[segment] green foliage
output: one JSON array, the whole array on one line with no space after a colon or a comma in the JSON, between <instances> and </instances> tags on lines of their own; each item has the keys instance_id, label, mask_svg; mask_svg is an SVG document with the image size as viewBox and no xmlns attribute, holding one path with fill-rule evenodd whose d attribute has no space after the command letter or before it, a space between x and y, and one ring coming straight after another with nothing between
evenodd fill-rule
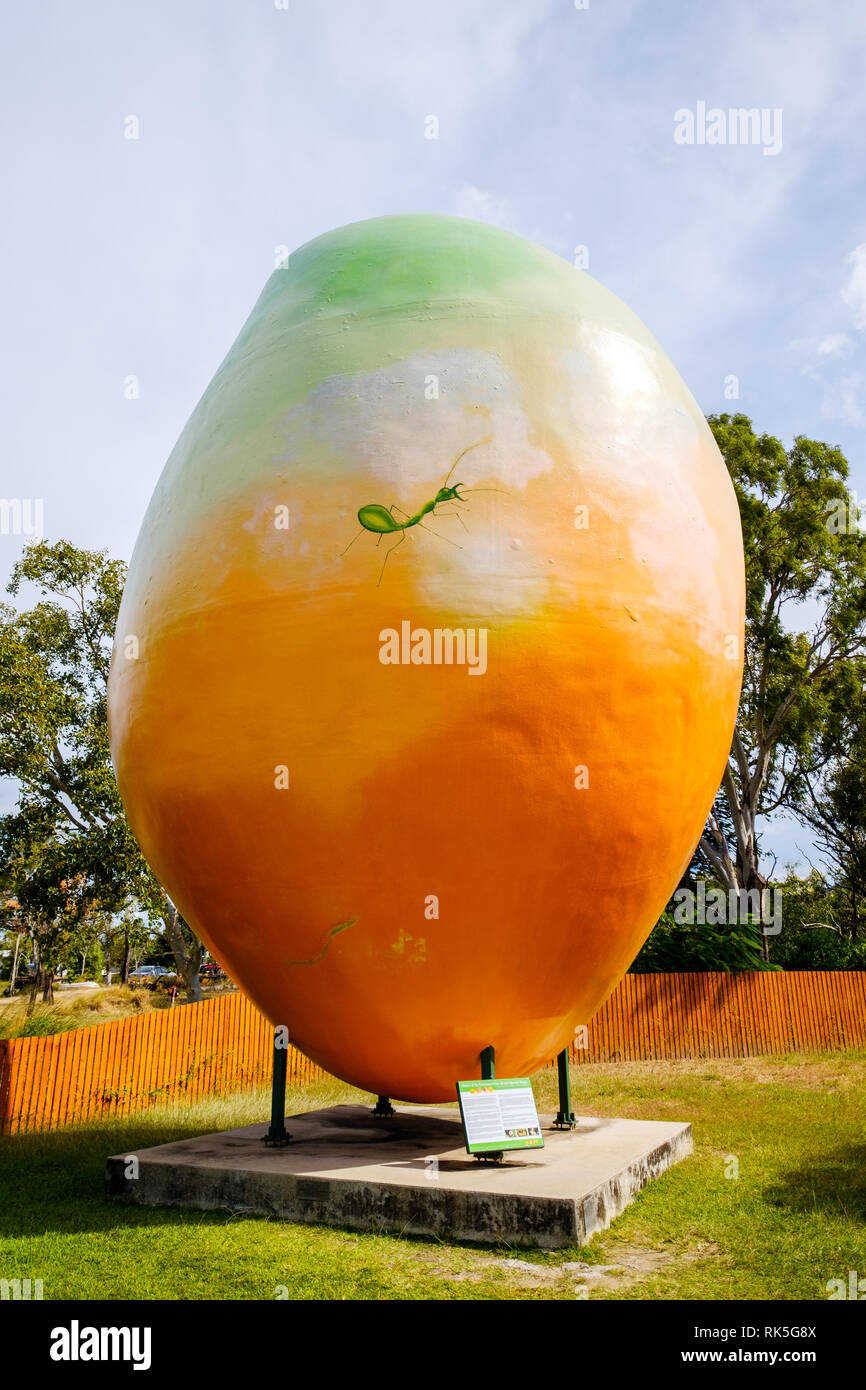
<instances>
[{"instance_id":1,"label":"green foliage","mask_svg":"<svg viewBox=\"0 0 866 1390\"><path fill-rule=\"evenodd\" d=\"M743 724L748 728L767 727L788 695L796 691L797 706L788 723L789 737L805 732L816 707L804 686L815 667L809 642L784 621L784 607L811 599L823 602L821 625L840 656L852 637L861 632L866 614L866 538L860 532L834 529L827 524L835 503L847 495L848 463L839 449L798 435L789 451L774 436L757 435L745 414L707 417L730 474L739 504L743 534L746 571L747 673L764 679L749 683L744 690Z\"/></svg>"},{"instance_id":2,"label":"green foliage","mask_svg":"<svg viewBox=\"0 0 866 1390\"><path fill-rule=\"evenodd\" d=\"M68 972L69 980L85 979L99 981L105 969L105 954L99 938L87 939L82 936L72 944L61 958L60 966Z\"/></svg>"},{"instance_id":3,"label":"green foliage","mask_svg":"<svg viewBox=\"0 0 866 1390\"><path fill-rule=\"evenodd\" d=\"M41 1037L71 1030L76 1027L76 1021L69 1017L64 1018L53 1010L38 1010L22 1020L17 1014L13 1016L7 1007L0 1011L0 1038L25 1037Z\"/></svg>"},{"instance_id":4,"label":"green foliage","mask_svg":"<svg viewBox=\"0 0 866 1390\"><path fill-rule=\"evenodd\" d=\"M63 540L53 545L43 541L28 546L14 568L8 592L16 596L24 583L38 591L38 602L22 611L0 604L0 774L17 780L20 795L14 812L0 819L0 882L15 899L20 924L28 931L48 979L62 962L68 965L101 935L104 950L118 949L106 922L124 912L113 935L130 933L133 950L144 949L147 928L141 917L129 917L130 903L139 904L145 912L176 918L176 913L145 862L124 815L112 769L108 737L106 687L125 569L102 552L79 550Z\"/></svg>"},{"instance_id":5,"label":"green foliage","mask_svg":"<svg viewBox=\"0 0 866 1390\"><path fill-rule=\"evenodd\" d=\"M17 809L0 822L0 866L22 907L43 919L53 918L67 905L68 884L85 883L91 905L98 896L104 906L119 907L128 893L130 872L139 871L131 835L106 852L124 821L110 765L105 690L114 626L122 588L123 567L97 552L78 551L64 541L54 545L42 542L27 547L14 569L8 591L16 595L23 582L36 586L42 597L31 609L19 612L5 604L0 609L0 774L16 779L21 791Z\"/></svg>"},{"instance_id":6,"label":"green foliage","mask_svg":"<svg viewBox=\"0 0 866 1390\"><path fill-rule=\"evenodd\" d=\"M863 687L866 632L866 534L829 525L838 500L847 496L848 463L837 448L798 435L788 451L774 436L756 434L745 414L707 417L731 477L739 505L745 550L746 628L742 693L730 763L725 773L722 795L728 816L711 819L701 843L702 854L725 886L759 887L757 818L783 807L796 810L810 776L826 761L845 715Z\"/></svg>"},{"instance_id":7,"label":"green foliage","mask_svg":"<svg viewBox=\"0 0 866 1390\"><path fill-rule=\"evenodd\" d=\"M634 973L641 973L721 970L729 972L773 969L798 970L866 970L866 940L852 940L843 927L848 904L846 885L828 885L817 870L802 879L789 869L785 879L770 886L770 893L780 893L782 906L782 931L772 938L772 963L759 957L762 937L760 925L743 923L734 925L677 923L670 905L662 915L630 969Z\"/></svg>"},{"instance_id":8,"label":"green foliage","mask_svg":"<svg viewBox=\"0 0 866 1390\"><path fill-rule=\"evenodd\" d=\"M866 689L840 690L837 694L833 718L827 722L813 766L805 771L796 801L797 814L811 828L824 861L828 863L834 876L833 903L834 920L846 936L859 943L864 937L863 928L866 917Z\"/></svg>"},{"instance_id":9,"label":"green foliage","mask_svg":"<svg viewBox=\"0 0 866 1390\"><path fill-rule=\"evenodd\" d=\"M750 923L730 924L689 924L676 922L670 907L662 915L630 968L631 973L714 971L730 973L742 971L769 970L779 968L761 959L761 927Z\"/></svg>"},{"instance_id":10,"label":"green foliage","mask_svg":"<svg viewBox=\"0 0 866 1390\"><path fill-rule=\"evenodd\" d=\"M813 870L807 878L800 878L790 869L785 878L778 886L782 894L782 931L773 943L773 959L787 970L827 970L866 969L866 942L853 940L844 927L847 910L847 897L845 887L828 885L819 873Z\"/></svg>"}]
</instances>

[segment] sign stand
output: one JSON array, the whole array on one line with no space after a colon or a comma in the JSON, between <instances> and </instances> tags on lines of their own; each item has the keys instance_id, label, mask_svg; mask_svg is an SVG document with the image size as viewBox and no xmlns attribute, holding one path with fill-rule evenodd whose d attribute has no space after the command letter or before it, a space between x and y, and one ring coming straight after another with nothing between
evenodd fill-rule
<instances>
[{"instance_id":1,"label":"sign stand","mask_svg":"<svg viewBox=\"0 0 866 1390\"><path fill-rule=\"evenodd\" d=\"M287 1047L278 1045L277 1036L275 1031L273 1055L273 1064L271 1120L269 1129L262 1141L267 1145L277 1147L284 1147L288 1145L292 1137L285 1127L285 1106L287 1063Z\"/></svg>"},{"instance_id":2,"label":"sign stand","mask_svg":"<svg viewBox=\"0 0 866 1390\"><path fill-rule=\"evenodd\" d=\"M502 1163L505 1151L543 1148L544 1141L529 1077L496 1079L494 1047L489 1046L480 1053L482 1075L480 1080L457 1081L457 1094L467 1152L479 1162Z\"/></svg>"},{"instance_id":3,"label":"sign stand","mask_svg":"<svg viewBox=\"0 0 866 1390\"><path fill-rule=\"evenodd\" d=\"M576 1125L576 1118L571 1109L570 1086L569 1055L568 1048L564 1048L557 1057L559 1089L559 1110L552 1127L558 1130L567 1130L574 1129Z\"/></svg>"},{"instance_id":4,"label":"sign stand","mask_svg":"<svg viewBox=\"0 0 866 1390\"><path fill-rule=\"evenodd\" d=\"M396 1111L387 1096L379 1095L377 1098L377 1105L370 1111L374 1118L388 1118L396 1115Z\"/></svg>"},{"instance_id":5,"label":"sign stand","mask_svg":"<svg viewBox=\"0 0 866 1390\"><path fill-rule=\"evenodd\" d=\"M495 1051L492 1044L480 1052L481 1070L481 1080L495 1080ZM502 1163L504 1155L502 1150L495 1150L488 1153L478 1153L474 1155L476 1161L483 1162Z\"/></svg>"}]
</instances>

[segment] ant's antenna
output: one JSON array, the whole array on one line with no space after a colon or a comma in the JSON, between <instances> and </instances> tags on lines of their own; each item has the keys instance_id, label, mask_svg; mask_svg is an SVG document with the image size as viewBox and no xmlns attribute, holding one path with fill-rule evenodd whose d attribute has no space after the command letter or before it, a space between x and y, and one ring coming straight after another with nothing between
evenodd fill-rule
<instances>
[{"instance_id":1,"label":"ant's antenna","mask_svg":"<svg viewBox=\"0 0 866 1390\"><path fill-rule=\"evenodd\" d=\"M471 450L482 445L487 444L492 442L492 435L469 445L460 452L451 467L442 486L447 486L448 482L460 460Z\"/></svg>"}]
</instances>

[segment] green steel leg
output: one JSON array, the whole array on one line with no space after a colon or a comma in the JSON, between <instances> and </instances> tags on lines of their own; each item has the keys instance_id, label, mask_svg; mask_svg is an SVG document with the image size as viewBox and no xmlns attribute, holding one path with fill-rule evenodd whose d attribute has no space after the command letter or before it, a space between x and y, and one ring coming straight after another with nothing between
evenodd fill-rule
<instances>
[{"instance_id":1,"label":"green steel leg","mask_svg":"<svg viewBox=\"0 0 866 1390\"><path fill-rule=\"evenodd\" d=\"M576 1118L571 1109L569 1060L569 1051L566 1047L557 1057L559 1089L559 1110L553 1124L554 1129L573 1129L576 1124Z\"/></svg>"},{"instance_id":2,"label":"green steel leg","mask_svg":"<svg viewBox=\"0 0 866 1390\"><path fill-rule=\"evenodd\" d=\"M495 1053L494 1048L491 1044L480 1053L482 1080L495 1080ZM502 1162L504 1156L502 1151L491 1151L487 1153L474 1155L476 1161L496 1163Z\"/></svg>"},{"instance_id":3,"label":"green steel leg","mask_svg":"<svg viewBox=\"0 0 866 1390\"><path fill-rule=\"evenodd\" d=\"M273 1069L271 1115L270 1127L263 1140L266 1145L281 1147L288 1145L292 1137L285 1127L285 1106L287 1063L287 1048L278 1046L275 1041L273 1052Z\"/></svg>"}]
</instances>

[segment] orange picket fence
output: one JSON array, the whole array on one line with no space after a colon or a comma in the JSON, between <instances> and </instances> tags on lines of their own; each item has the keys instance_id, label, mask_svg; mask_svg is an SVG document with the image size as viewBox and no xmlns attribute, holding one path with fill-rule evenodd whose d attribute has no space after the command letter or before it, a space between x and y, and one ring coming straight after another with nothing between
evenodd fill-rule
<instances>
[{"instance_id":1,"label":"orange picket fence","mask_svg":"<svg viewBox=\"0 0 866 1390\"><path fill-rule=\"evenodd\" d=\"M194 1100L269 1081L272 1055L272 1027L241 993L230 993L216 999L44 1037L0 1040L0 1133L53 1128L79 1121L128 1114L158 1102ZM866 972L793 972L785 973L628 975L575 1040L574 1062L734 1057L802 1051L829 1051L866 1046ZM288 1084L305 1085L326 1075L298 1051L289 1048Z\"/></svg>"},{"instance_id":2,"label":"orange picket fence","mask_svg":"<svg viewBox=\"0 0 866 1390\"><path fill-rule=\"evenodd\" d=\"M782 972L643 974L627 974L572 1046L573 1060L579 1064L603 1061L742 1057L787 1052L829 1051L866 1046L866 972L794 971Z\"/></svg>"},{"instance_id":3,"label":"orange picket fence","mask_svg":"<svg viewBox=\"0 0 866 1390\"><path fill-rule=\"evenodd\" d=\"M158 1102L192 1100L270 1081L274 1029L243 994L234 991L214 999L73 1030L49 1036L0 1040L0 1133L53 1128L80 1121L132 1113ZM325 1073L297 1050L288 1048L288 1084L302 1085L323 1078Z\"/></svg>"}]
</instances>

